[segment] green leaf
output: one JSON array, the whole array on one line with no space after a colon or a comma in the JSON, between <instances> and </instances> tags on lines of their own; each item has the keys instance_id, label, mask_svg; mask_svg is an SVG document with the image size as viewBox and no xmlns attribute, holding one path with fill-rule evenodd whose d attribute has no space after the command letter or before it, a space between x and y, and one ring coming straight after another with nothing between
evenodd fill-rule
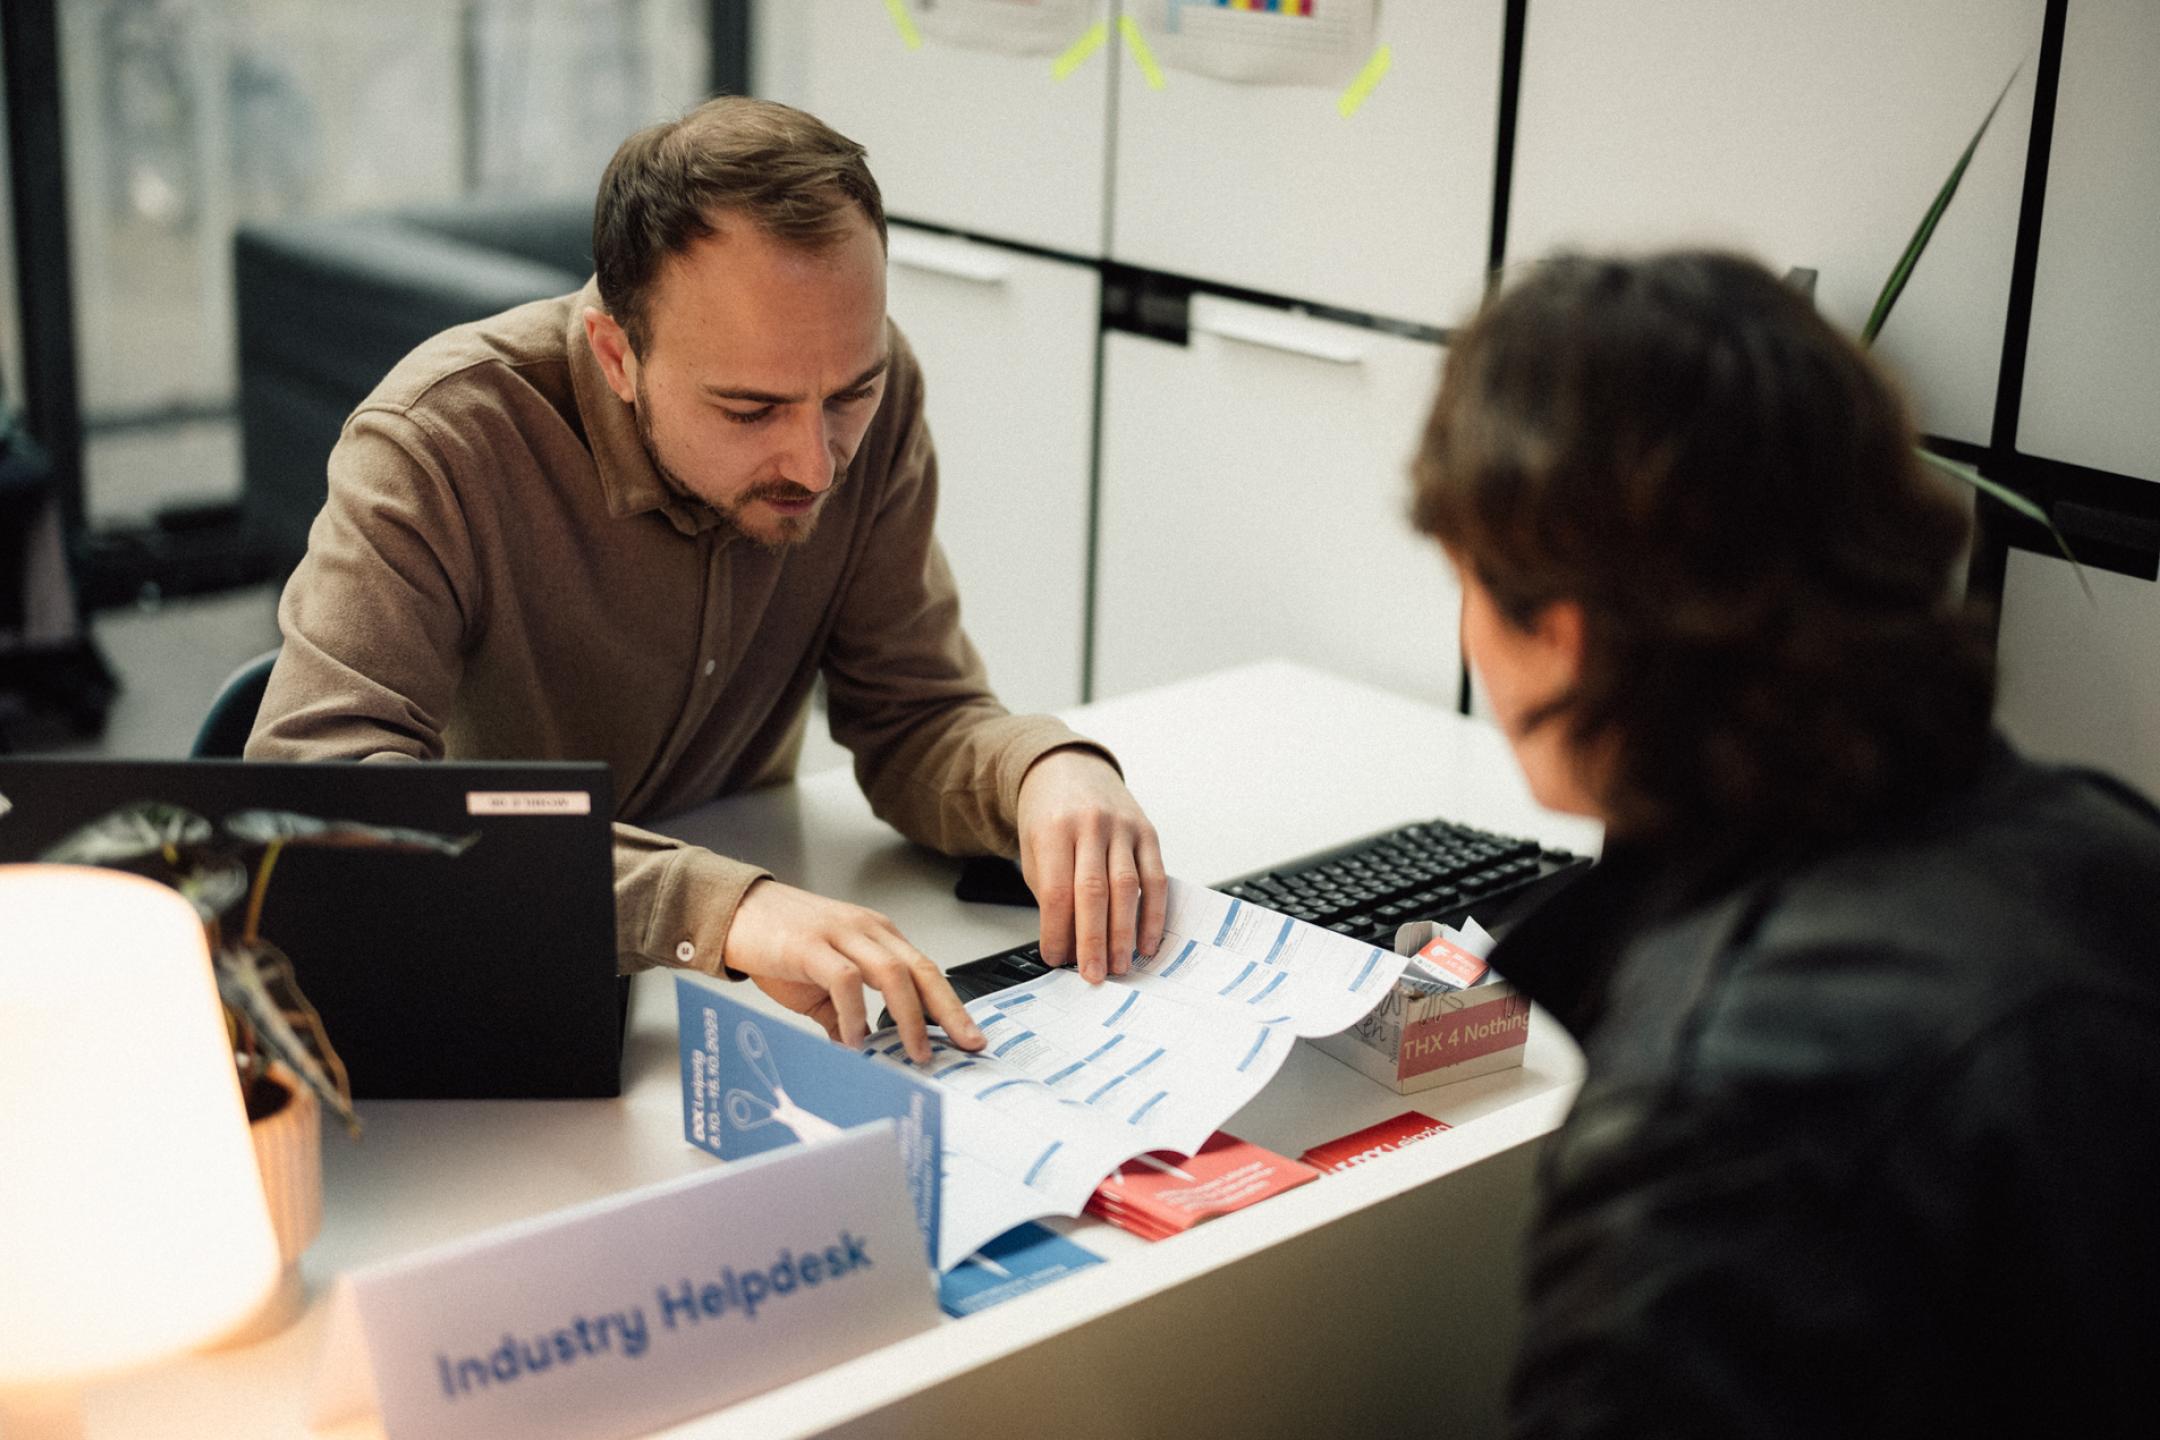
<instances>
[{"instance_id":1,"label":"green leaf","mask_svg":"<svg viewBox=\"0 0 2160 1440\"><path fill-rule=\"evenodd\" d=\"M477 833L456 838L422 830L378 826L343 820L327 821L290 812L253 810L236 813L225 818L226 833L244 842L265 845L279 841L291 847L384 849L399 852L435 853L456 857L480 839Z\"/></svg>"},{"instance_id":2,"label":"green leaf","mask_svg":"<svg viewBox=\"0 0 2160 1440\"><path fill-rule=\"evenodd\" d=\"M2097 604L2096 597L2081 566L2062 535L2042 508L2030 499L2006 486L1983 475L1974 468L1916 446L1916 452L1921 459L1940 472L1965 483L2015 512L2045 527L2063 556L2073 566L2073 571L2089 603Z\"/></svg>"},{"instance_id":3,"label":"green leaf","mask_svg":"<svg viewBox=\"0 0 2160 1440\"><path fill-rule=\"evenodd\" d=\"M169 863L189 849L207 844L215 834L209 821L191 811L158 802L139 802L113 811L75 831L45 852L41 859L51 863L120 867L164 858Z\"/></svg>"},{"instance_id":4,"label":"green leaf","mask_svg":"<svg viewBox=\"0 0 2160 1440\"><path fill-rule=\"evenodd\" d=\"M217 919L249 891L248 868L234 855L205 855L196 857L172 878L173 887L192 903L206 920Z\"/></svg>"},{"instance_id":5,"label":"green leaf","mask_svg":"<svg viewBox=\"0 0 2160 1440\"><path fill-rule=\"evenodd\" d=\"M214 960L221 999L249 1019L264 1050L293 1069L351 1134L358 1135L361 1123L352 1108L342 1066L323 1034L319 1016L299 993L289 959L274 946L261 941L251 945L222 946Z\"/></svg>"},{"instance_id":6,"label":"green leaf","mask_svg":"<svg viewBox=\"0 0 2160 1440\"><path fill-rule=\"evenodd\" d=\"M2018 74L2016 68L1996 98L1930 206L1882 289L1861 332L1860 341L1863 346L1871 345L1889 316L1942 217L1951 203L1977 147Z\"/></svg>"}]
</instances>

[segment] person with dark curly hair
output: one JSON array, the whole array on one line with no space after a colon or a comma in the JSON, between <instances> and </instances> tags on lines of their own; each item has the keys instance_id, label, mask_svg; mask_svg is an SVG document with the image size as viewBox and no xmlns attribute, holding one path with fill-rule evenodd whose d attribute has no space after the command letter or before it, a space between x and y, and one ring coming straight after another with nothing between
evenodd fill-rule
<instances>
[{"instance_id":1,"label":"person with dark curly hair","mask_svg":"<svg viewBox=\"0 0 2160 1440\"><path fill-rule=\"evenodd\" d=\"M2160 813L2114 780L2025 760L1991 728L1992 662L1985 629L1952 582L1969 530L1965 504L1926 469L1900 397L1869 358L1758 264L1724 254L1678 253L1631 260L1560 258L1505 289L1456 338L1414 469L1413 521L1451 556L1464 587L1463 647L1538 799L1606 822L1606 853L1590 875L1515 928L1492 963L1573 1032L1587 1058L1584 1087L1542 1161L1511 1414L1522 1435L1828 1436L1998 1433L2026 1418L2053 1434L2127 1431L2160 1347Z\"/></svg>"}]
</instances>

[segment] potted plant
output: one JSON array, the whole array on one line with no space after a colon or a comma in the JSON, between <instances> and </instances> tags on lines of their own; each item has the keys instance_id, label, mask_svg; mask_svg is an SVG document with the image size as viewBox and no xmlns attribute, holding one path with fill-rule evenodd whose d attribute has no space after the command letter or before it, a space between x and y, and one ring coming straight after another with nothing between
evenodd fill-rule
<instances>
[{"instance_id":1,"label":"potted plant","mask_svg":"<svg viewBox=\"0 0 2160 1440\"><path fill-rule=\"evenodd\" d=\"M122 869L166 884L188 899L202 918L234 1054L236 1070L284 1266L279 1291L238 1338L258 1338L296 1315L301 1295L297 1261L321 1226L320 1116L326 1107L355 1138L362 1127L352 1107L349 1079L315 1009L299 988L291 960L260 931L268 886L281 853L289 847L374 849L458 856L479 838L318 819L288 812L249 809L227 816L221 826L184 808L142 801L119 809L77 830L43 855L47 862ZM228 917L244 902L235 927Z\"/></svg>"},{"instance_id":2,"label":"potted plant","mask_svg":"<svg viewBox=\"0 0 2160 1440\"><path fill-rule=\"evenodd\" d=\"M1955 196L1972 158L2016 78L2014 70L1931 202L1880 291L1858 336L1862 348L1871 347L1890 315L1939 224ZM1974 467L1922 447L1916 452L1923 462L2045 528L2072 569L2090 604L2095 597L2080 564L2046 510L2007 485L1984 476Z\"/></svg>"}]
</instances>

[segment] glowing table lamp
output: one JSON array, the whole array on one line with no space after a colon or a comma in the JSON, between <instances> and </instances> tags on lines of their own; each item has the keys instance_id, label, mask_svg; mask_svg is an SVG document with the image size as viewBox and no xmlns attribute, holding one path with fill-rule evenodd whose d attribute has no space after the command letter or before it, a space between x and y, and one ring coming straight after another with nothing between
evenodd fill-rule
<instances>
[{"instance_id":1,"label":"glowing table lamp","mask_svg":"<svg viewBox=\"0 0 2160 1440\"><path fill-rule=\"evenodd\" d=\"M201 923L179 894L143 878L81 866L0 866L0 1438L81 1435L77 1387L91 1379L173 1355L218 1336L249 1316L274 1287L279 1263Z\"/></svg>"}]
</instances>

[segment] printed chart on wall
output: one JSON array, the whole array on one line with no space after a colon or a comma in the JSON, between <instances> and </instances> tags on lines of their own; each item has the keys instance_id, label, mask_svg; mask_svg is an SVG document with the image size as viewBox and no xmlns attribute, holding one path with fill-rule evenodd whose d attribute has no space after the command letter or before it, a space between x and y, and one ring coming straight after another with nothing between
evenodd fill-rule
<instances>
[{"instance_id":1,"label":"printed chart on wall","mask_svg":"<svg viewBox=\"0 0 2160 1440\"><path fill-rule=\"evenodd\" d=\"M962 47L1017 55L1053 55L1066 51L1102 17L1103 0L906 0L915 27L923 38Z\"/></svg>"},{"instance_id":2,"label":"printed chart on wall","mask_svg":"<svg viewBox=\"0 0 2160 1440\"><path fill-rule=\"evenodd\" d=\"M1379 0L1150 0L1128 9L1156 58L1165 66L1239 83L1341 87L1357 76L1375 50Z\"/></svg>"}]
</instances>

